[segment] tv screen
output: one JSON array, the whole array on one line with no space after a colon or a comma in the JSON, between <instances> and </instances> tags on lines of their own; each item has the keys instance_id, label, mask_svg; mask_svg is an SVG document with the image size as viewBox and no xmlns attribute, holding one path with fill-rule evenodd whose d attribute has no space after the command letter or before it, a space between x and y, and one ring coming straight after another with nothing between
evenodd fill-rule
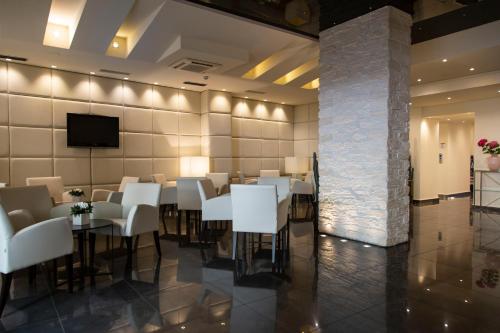
<instances>
[{"instance_id":1,"label":"tv screen","mask_svg":"<svg viewBox=\"0 0 500 333\"><path fill-rule=\"evenodd\" d=\"M119 118L96 115L81 114L67 113L67 147L91 147L114 148L119 148Z\"/></svg>"}]
</instances>

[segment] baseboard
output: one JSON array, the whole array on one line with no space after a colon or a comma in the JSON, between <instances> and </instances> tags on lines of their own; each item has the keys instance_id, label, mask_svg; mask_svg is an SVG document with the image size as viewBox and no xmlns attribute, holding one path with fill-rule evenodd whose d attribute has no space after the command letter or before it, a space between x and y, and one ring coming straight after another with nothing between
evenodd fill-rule
<instances>
[{"instance_id":1,"label":"baseboard","mask_svg":"<svg viewBox=\"0 0 500 333\"><path fill-rule=\"evenodd\" d=\"M461 193L447 194L439 194L439 199L442 200L449 200L451 197L456 198L461 198L470 197L471 195L471 193L469 192L459 192Z\"/></svg>"},{"instance_id":2,"label":"baseboard","mask_svg":"<svg viewBox=\"0 0 500 333\"><path fill-rule=\"evenodd\" d=\"M416 200L415 199L412 201L413 205L418 206L436 205L439 204L439 198L434 198L434 199Z\"/></svg>"}]
</instances>

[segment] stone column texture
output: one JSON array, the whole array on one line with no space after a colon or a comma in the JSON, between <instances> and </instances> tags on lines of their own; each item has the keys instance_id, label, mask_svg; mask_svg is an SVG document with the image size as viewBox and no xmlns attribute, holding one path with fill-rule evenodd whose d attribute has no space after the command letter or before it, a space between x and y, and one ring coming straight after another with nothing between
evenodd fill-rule
<instances>
[{"instance_id":1,"label":"stone column texture","mask_svg":"<svg viewBox=\"0 0 500 333\"><path fill-rule=\"evenodd\" d=\"M319 151L320 197L320 231L351 239L381 246L390 246L408 241L409 213L409 203L407 179L409 162L409 96L410 38L411 16L406 13L390 6L382 8L320 32L320 76Z\"/></svg>"}]
</instances>

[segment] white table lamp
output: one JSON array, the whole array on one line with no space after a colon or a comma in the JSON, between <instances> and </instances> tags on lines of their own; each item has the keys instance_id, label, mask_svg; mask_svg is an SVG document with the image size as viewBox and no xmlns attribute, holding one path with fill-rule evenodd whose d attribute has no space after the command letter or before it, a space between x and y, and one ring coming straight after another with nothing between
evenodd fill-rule
<instances>
[{"instance_id":1,"label":"white table lamp","mask_svg":"<svg viewBox=\"0 0 500 333\"><path fill-rule=\"evenodd\" d=\"M201 156L181 156L180 159L180 177L205 177L209 170L209 157Z\"/></svg>"}]
</instances>

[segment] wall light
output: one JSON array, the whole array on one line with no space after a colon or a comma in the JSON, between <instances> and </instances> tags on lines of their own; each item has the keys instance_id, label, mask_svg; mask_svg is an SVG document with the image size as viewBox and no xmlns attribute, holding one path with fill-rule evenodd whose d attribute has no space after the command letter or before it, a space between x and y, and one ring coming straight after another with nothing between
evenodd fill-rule
<instances>
[{"instance_id":1,"label":"wall light","mask_svg":"<svg viewBox=\"0 0 500 333\"><path fill-rule=\"evenodd\" d=\"M181 156L180 159L180 177L205 177L209 170L209 157L203 156Z\"/></svg>"}]
</instances>

